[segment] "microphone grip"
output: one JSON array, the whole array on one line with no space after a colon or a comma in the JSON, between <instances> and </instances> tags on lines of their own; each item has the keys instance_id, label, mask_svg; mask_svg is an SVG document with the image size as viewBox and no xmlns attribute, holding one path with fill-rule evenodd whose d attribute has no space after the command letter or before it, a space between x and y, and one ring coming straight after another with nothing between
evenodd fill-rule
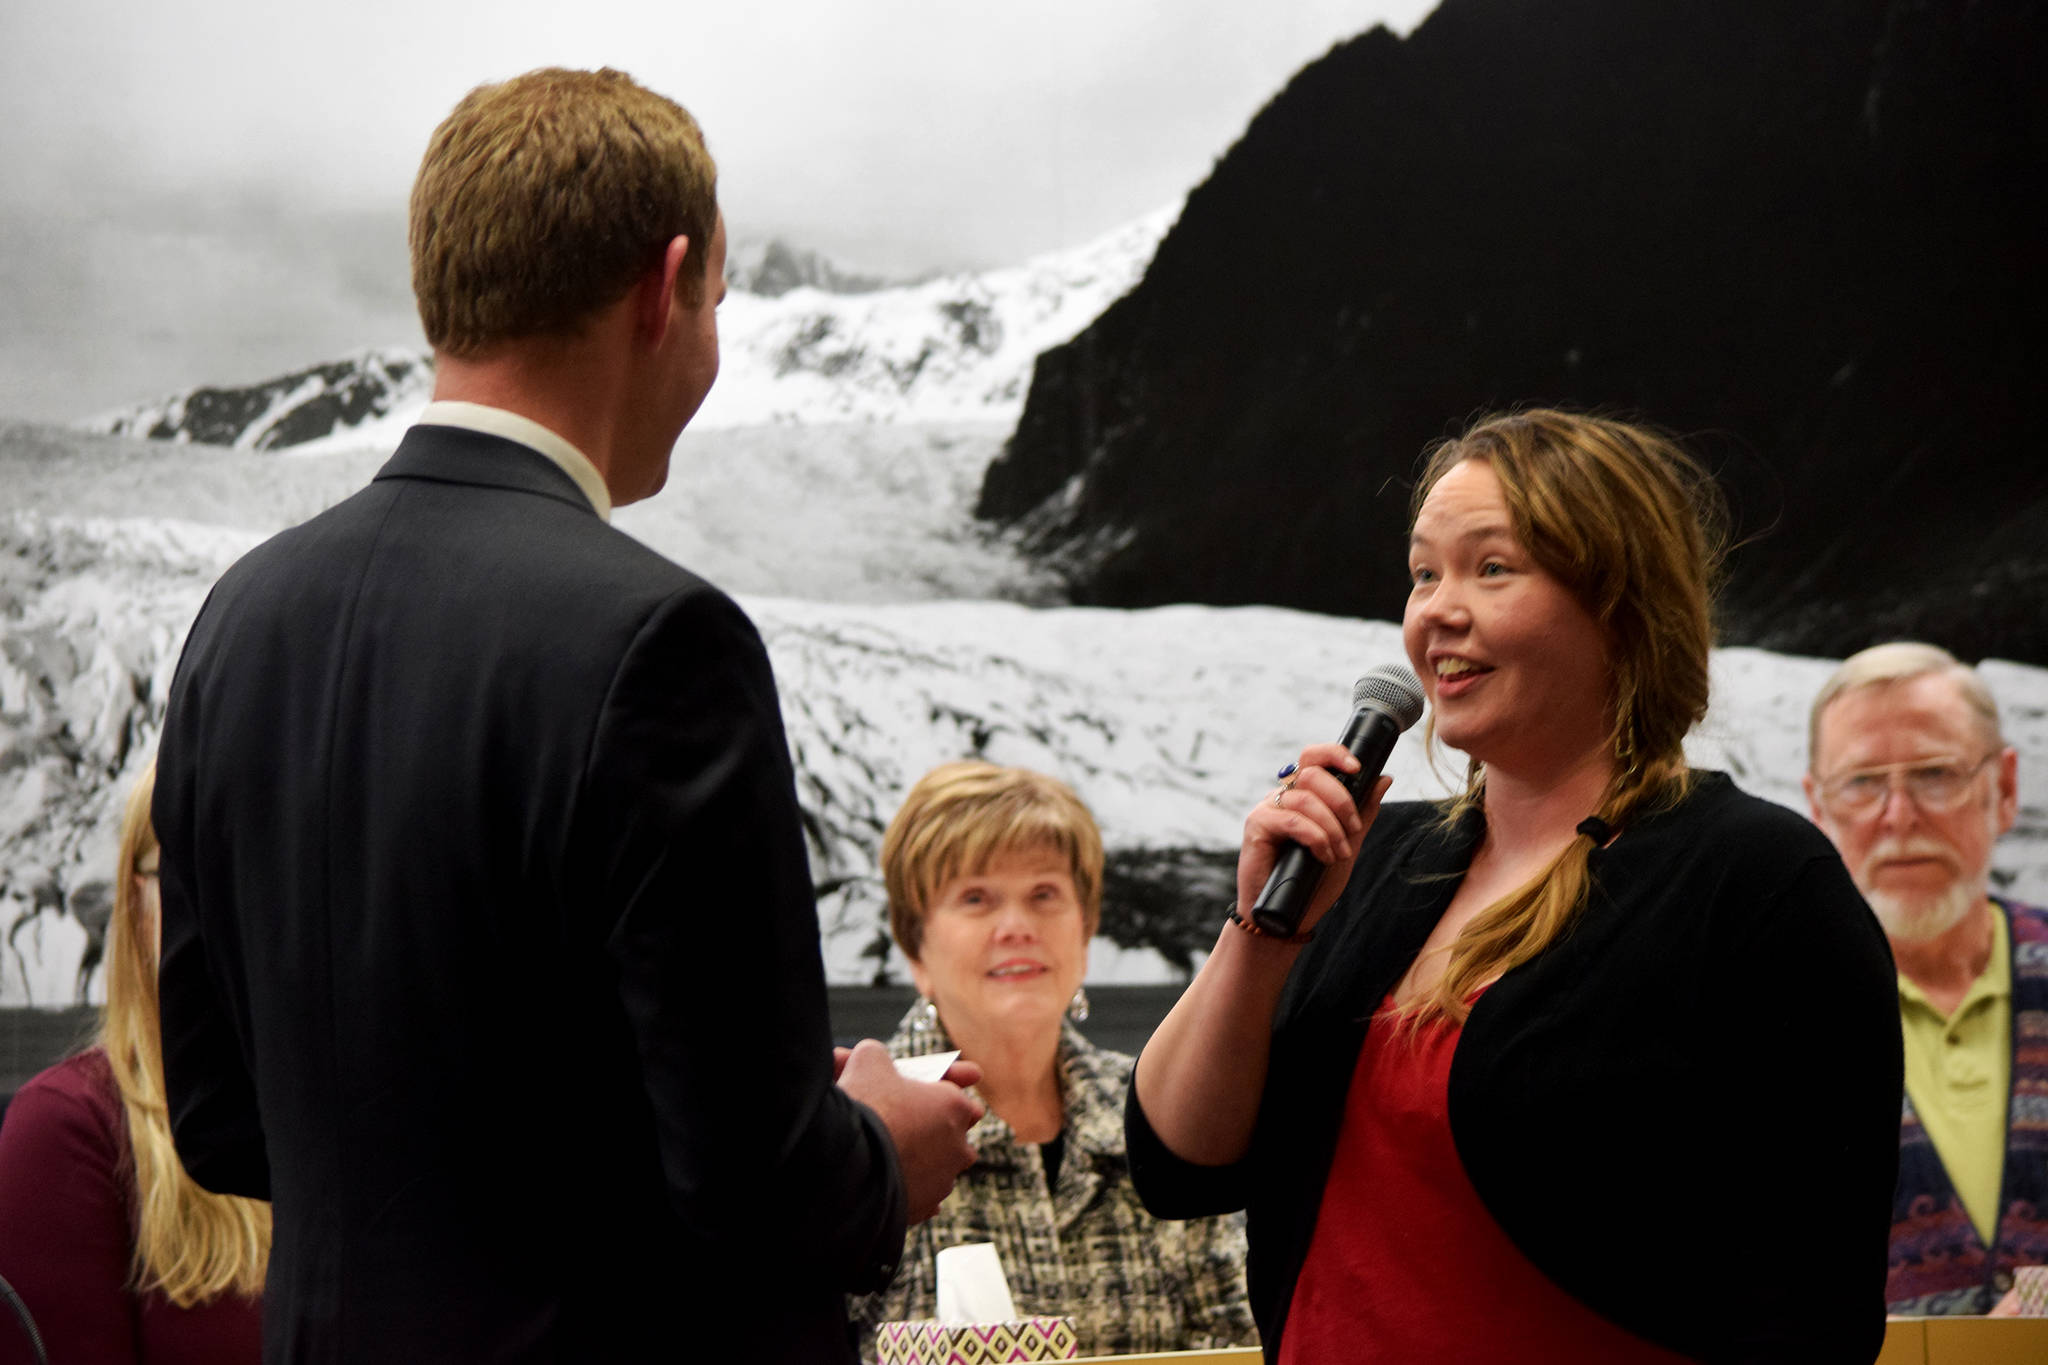
<instances>
[{"instance_id":1,"label":"microphone grip","mask_svg":"<svg viewBox=\"0 0 2048 1365\"><path fill-rule=\"evenodd\" d=\"M1326 869L1307 849L1289 840L1281 850L1272 873L1251 912L1252 922L1265 934L1283 938L1295 935ZM1357 774L1335 774L1356 804L1381 774L1403 727L1392 717L1373 707L1362 707L1356 710L1339 741L1361 763Z\"/></svg>"}]
</instances>

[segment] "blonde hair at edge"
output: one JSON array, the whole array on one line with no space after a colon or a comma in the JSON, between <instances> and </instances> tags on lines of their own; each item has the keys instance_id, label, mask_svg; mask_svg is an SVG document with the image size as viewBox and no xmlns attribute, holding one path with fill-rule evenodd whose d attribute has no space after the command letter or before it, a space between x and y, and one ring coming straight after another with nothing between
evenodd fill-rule
<instances>
[{"instance_id":1,"label":"blonde hair at edge","mask_svg":"<svg viewBox=\"0 0 2048 1365\"><path fill-rule=\"evenodd\" d=\"M470 359L501 343L533 336L570 334L588 315L617 301L661 256L669 240L683 234L691 242L679 288L691 303L700 303L708 250L717 218L716 169L696 122L683 107L610 68L592 72L548 67L470 91L433 133L413 189L408 219L413 285L426 339L439 352Z\"/></svg>"},{"instance_id":2,"label":"blonde hair at edge","mask_svg":"<svg viewBox=\"0 0 2048 1365\"><path fill-rule=\"evenodd\" d=\"M1976 715L1985 742L1996 750L2004 745L1997 703L1977 672L1940 647L1922 642L1900 641L1873 646L1851 656L1833 673L1816 697L1809 716L1809 771L1819 777L1820 720L1828 707L1843 694L1867 687L1905 681L1930 674L1952 678L1965 702Z\"/></svg>"},{"instance_id":3,"label":"blonde hair at edge","mask_svg":"<svg viewBox=\"0 0 2048 1365\"><path fill-rule=\"evenodd\" d=\"M915 960L921 951L923 921L939 889L954 878L979 874L1004 855L1045 849L1069 862L1088 937L1099 927L1104 853L1099 827L1088 809L1065 783L1039 772L978 761L961 761L933 768L912 787L884 835L881 856L892 931L904 953Z\"/></svg>"},{"instance_id":4,"label":"blonde hair at edge","mask_svg":"<svg viewBox=\"0 0 2048 1365\"><path fill-rule=\"evenodd\" d=\"M1668 438L1642 427L1596 416L1540 409L1489 417L1431 452L1414 496L1411 520L1439 478L1465 460L1484 460L1498 477L1515 535L1540 566L1560 582L1602 627L1610 647L1609 741L1615 756L1615 773L1594 814L1619 831L1639 812L1676 803L1690 786L1682 740L1708 709L1713 589L1721 557L1724 515L1717 488L1703 469ZM1566 932L1587 899L1593 837L1580 833L1545 870L1476 917L1453 944L1447 970L1433 991L1411 1008L1413 1021L1466 1018L1466 1000L1480 985L1537 956ZM1444 819L1454 822L1484 801L1485 771L1475 760L1468 769L1465 790L1446 805Z\"/></svg>"},{"instance_id":5,"label":"blonde hair at edge","mask_svg":"<svg viewBox=\"0 0 2048 1365\"><path fill-rule=\"evenodd\" d=\"M271 1239L271 1212L268 1203L205 1191L187 1174L173 1147L165 1097L153 934L143 920L145 904L136 884L138 869L158 846L149 820L155 767L152 763L130 795L121 827L119 868L108 935L106 995L99 1040L108 1057L126 1116L138 1195L134 1274L138 1291L159 1290L178 1307L190 1307L230 1292L253 1298L263 1287Z\"/></svg>"}]
</instances>

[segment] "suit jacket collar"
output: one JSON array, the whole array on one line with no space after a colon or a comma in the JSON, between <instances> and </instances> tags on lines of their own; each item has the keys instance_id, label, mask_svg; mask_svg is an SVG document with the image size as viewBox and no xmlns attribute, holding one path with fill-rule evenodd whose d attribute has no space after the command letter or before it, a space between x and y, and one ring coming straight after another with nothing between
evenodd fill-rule
<instances>
[{"instance_id":1,"label":"suit jacket collar","mask_svg":"<svg viewBox=\"0 0 2048 1365\"><path fill-rule=\"evenodd\" d=\"M441 425L422 425L409 428L394 454L375 476L375 480L414 479L525 492L562 501L595 518L598 514L582 491L564 470L542 453L510 439L465 428Z\"/></svg>"}]
</instances>

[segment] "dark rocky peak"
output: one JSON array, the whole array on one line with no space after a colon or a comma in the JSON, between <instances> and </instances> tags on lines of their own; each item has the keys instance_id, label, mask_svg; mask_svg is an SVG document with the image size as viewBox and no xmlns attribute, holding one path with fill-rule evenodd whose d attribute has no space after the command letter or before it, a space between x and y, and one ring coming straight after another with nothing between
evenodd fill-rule
<instances>
[{"instance_id":1,"label":"dark rocky peak","mask_svg":"<svg viewBox=\"0 0 2048 1365\"><path fill-rule=\"evenodd\" d=\"M2032 455L2020 408L2043 372L2041 231L2031 198L2048 157L2042 6L2015 0L1956 5L1916 0L1449 0L1407 39L1377 29L1336 47L1281 90L1191 198L1139 286L1072 341L1041 356L1016 434L983 483L979 514L1026 526L1085 603L1267 602L1389 619L1401 612L1408 481L1424 448L1487 409L1552 403L1636 414L1687 436L1723 479L1742 536L1724 602L1731 640L1833 655L1902 631L1931 635L1966 653L2048 660L2048 464Z\"/></svg>"}]
</instances>

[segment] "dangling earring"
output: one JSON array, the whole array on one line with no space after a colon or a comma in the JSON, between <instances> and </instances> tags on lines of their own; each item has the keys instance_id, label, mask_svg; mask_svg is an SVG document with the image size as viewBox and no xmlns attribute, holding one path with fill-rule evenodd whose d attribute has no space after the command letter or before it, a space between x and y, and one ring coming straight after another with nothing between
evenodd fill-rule
<instances>
[{"instance_id":1,"label":"dangling earring","mask_svg":"<svg viewBox=\"0 0 2048 1365\"><path fill-rule=\"evenodd\" d=\"M1077 1025L1084 1022L1089 1018L1090 1008L1084 987L1077 987L1066 1011L1067 1018Z\"/></svg>"},{"instance_id":2,"label":"dangling earring","mask_svg":"<svg viewBox=\"0 0 2048 1365\"><path fill-rule=\"evenodd\" d=\"M920 994L911 1012L910 1035L913 1044L922 1044L934 1039L939 1032L939 1018L935 1003Z\"/></svg>"}]
</instances>

